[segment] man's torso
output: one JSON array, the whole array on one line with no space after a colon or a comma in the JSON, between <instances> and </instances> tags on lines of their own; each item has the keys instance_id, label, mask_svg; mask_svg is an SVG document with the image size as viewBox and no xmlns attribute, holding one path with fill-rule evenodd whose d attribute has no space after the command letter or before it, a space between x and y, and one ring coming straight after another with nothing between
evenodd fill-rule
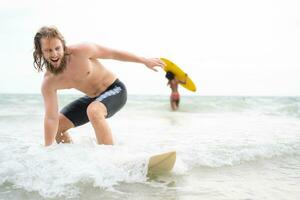
<instances>
[{"instance_id":1,"label":"man's torso","mask_svg":"<svg viewBox=\"0 0 300 200\"><path fill-rule=\"evenodd\" d=\"M87 96L94 97L98 95L102 92L116 80L116 76L111 72L104 67L97 59L93 59L80 55L76 51L72 53L72 49L70 49L70 55L67 56L67 66L65 70L62 74L56 75L51 74L47 71L45 76L51 79L50 81L54 84L57 90L74 88L86 94Z\"/></svg>"}]
</instances>

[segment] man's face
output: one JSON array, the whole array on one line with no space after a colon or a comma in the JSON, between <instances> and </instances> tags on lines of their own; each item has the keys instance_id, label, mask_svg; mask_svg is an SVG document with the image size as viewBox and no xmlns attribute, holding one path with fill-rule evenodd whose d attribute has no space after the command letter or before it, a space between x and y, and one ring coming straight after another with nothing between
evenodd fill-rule
<instances>
[{"instance_id":1,"label":"man's face","mask_svg":"<svg viewBox=\"0 0 300 200\"><path fill-rule=\"evenodd\" d=\"M41 47L44 59L56 70L60 68L61 66L62 61L64 57L64 50L62 42L57 38L42 38L41 41Z\"/></svg>"}]
</instances>

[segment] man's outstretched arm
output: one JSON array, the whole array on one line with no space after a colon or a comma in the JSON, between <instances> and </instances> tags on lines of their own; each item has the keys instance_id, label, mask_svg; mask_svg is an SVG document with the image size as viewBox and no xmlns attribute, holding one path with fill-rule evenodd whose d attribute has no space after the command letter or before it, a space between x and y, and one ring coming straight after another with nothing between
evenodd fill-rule
<instances>
[{"instance_id":1,"label":"man's outstretched arm","mask_svg":"<svg viewBox=\"0 0 300 200\"><path fill-rule=\"evenodd\" d=\"M98 59L96 58L105 59L113 59L121 61L132 62L141 63L145 65L150 69L157 71L154 67L163 67L165 64L158 58L147 58L141 57L129 52L118 50L113 49L102 46L101 46L97 44L85 43L87 44L81 44L76 47L77 49L90 58L93 58Z\"/></svg>"}]
</instances>

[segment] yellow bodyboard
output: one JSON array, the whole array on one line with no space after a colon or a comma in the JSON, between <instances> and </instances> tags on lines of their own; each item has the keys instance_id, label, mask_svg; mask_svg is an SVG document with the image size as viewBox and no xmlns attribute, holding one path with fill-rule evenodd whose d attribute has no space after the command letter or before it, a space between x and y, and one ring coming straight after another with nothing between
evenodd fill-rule
<instances>
[{"instance_id":1,"label":"yellow bodyboard","mask_svg":"<svg viewBox=\"0 0 300 200\"><path fill-rule=\"evenodd\" d=\"M176 151L173 151L169 152L156 155L150 157L148 165L148 174L154 174L167 172L172 170L174 166L176 159Z\"/></svg>"},{"instance_id":2,"label":"yellow bodyboard","mask_svg":"<svg viewBox=\"0 0 300 200\"><path fill-rule=\"evenodd\" d=\"M159 58L167 65L164 68L165 71L171 71L175 76L178 80L184 81L185 79L185 75L186 73L175 64L171 61L165 58ZM186 78L186 82L185 84L179 83L180 85L189 90L195 92L196 90L196 86L189 76Z\"/></svg>"}]
</instances>

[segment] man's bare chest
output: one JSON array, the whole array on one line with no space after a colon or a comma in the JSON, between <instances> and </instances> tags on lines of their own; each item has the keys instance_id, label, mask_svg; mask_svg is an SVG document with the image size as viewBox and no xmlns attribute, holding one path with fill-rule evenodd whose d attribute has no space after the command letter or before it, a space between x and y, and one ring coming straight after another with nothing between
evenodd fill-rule
<instances>
[{"instance_id":1,"label":"man's bare chest","mask_svg":"<svg viewBox=\"0 0 300 200\"><path fill-rule=\"evenodd\" d=\"M92 73L93 69L92 65L90 63L86 62L85 63L81 62L80 63L72 64L72 63L68 65L66 69L63 73L57 80L57 84L61 86L61 88L75 88L85 83L88 83Z\"/></svg>"}]
</instances>

